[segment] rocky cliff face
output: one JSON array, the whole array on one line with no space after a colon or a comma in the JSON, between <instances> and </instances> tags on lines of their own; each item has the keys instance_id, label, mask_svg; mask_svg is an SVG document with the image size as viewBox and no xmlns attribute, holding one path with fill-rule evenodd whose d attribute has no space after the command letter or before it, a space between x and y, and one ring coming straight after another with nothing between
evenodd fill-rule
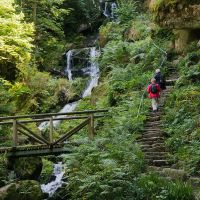
<instances>
[{"instance_id":1,"label":"rocky cliff face","mask_svg":"<svg viewBox=\"0 0 200 200\"><path fill-rule=\"evenodd\" d=\"M169 7L165 7L157 13L156 21L162 26L163 26L175 29L196 29L200 28L200 4L196 5L187 5L180 3L179 3Z\"/></svg>"},{"instance_id":2,"label":"rocky cliff face","mask_svg":"<svg viewBox=\"0 0 200 200\"><path fill-rule=\"evenodd\" d=\"M200 40L200 1L198 0L193 0L189 1L183 0L163 0L159 1L155 0L151 0L150 5L151 10L153 11L156 23L160 25L162 27L173 29L176 37L175 42L175 47L178 52L182 52L185 48L189 42L193 41Z\"/></svg>"}]
</instances>

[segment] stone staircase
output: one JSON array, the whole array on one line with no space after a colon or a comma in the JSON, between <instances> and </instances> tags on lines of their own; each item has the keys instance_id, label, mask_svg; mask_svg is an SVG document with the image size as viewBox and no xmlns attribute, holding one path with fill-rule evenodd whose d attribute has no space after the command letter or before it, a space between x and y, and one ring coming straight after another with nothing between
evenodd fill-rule
<instances>
[{"instance_id":1,"label":"stone staircase","mask_svg":"<svg viewBox=\"0 0 200 200\"><path fill-rule=\"evenodd\" d=\"M165 139L165 134L163 130L162 129L162 124L161 117L163 113L163 108L164 102L173 86L169 85L171 86L167 86L166 90L163 91L161 102L161 106L159 107L159 111L155 113L156 112L150 112L150 113L146 122L143 133L141 137L137 142L141 145L141 149L142 149L145 155L145 160L150 166L163 167L168 167L172 164L171 163L167 157L168 153L164 143Z\"/></svg>"},{"instance_id":2,"label":"stone staircase","mask_svg":"<svg viewBox=\"0 0 200 200\"><path fill-rule=\"evenodd\" d=\"M173 75L166 81L168 87L163 92L160 101L159 111L155 113L151 111L148 116L147 120L144 127L143 134L137 141L141 146L142 151L143 151L145 156L145 160L148 166L146 171L155 171L160 175L168 179L173 180L178 180L190 183L194 188L196 200L200 200L200 177L192 177L188 176L184 170L175 168L176 165L170 160L169 156L169 152L165 145L165 137L166 135L162 128L163 126L161 118L164 113L163 112L164 104L170 92L173 88L173 86L177 80L177 75L174 69L171 69Z\"/></svg>"}]
</instances>

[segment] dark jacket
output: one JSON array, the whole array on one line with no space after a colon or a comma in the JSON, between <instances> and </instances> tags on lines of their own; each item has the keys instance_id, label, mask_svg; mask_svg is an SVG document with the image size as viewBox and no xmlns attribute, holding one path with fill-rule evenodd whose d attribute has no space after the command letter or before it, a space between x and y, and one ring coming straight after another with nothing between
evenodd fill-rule
<instances>
[{"instance_id":1,"label":"dark jacket","mask_svg":"<svg viewBox=\"0 0 200 200\"><path fill-rule=\"evenodd\" d=\"M162 90L166 89L166 81L164 76L159 72L160 73L156 73L154 77L156 79L156 83L159 84L159 85Z\"/></svg>"}]
</instances>

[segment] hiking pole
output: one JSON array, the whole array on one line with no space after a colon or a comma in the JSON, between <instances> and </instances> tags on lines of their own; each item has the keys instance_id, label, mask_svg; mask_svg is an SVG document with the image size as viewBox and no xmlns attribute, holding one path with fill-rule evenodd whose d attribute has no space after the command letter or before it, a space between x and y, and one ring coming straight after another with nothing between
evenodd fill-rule
<instances>
[{"instance_id":1,"label":"hiking pole","mask_svg":"<svg viewBox=\"0 0 200 200\"><path fill-rule=\"evenodd\" d=\"M146 91L144 91L140 101L138 112L137 117L138 118L140 113L141 107L143 103L144 99L144 96Z\"/></svg>"},{"instance_id":2,"label":"hiking pole","mask_svg":"<svg viewBox=\"0 0 200 200\"><path fill-rule=\"evenodd\" d=\"M152 41L152 44L163 53L164 53L164 57L159 67L160 69L162 67L167 57L167 52L163 50L163 49L158 46ZM140 113L141 107L143 103L144 99L144 96L146 91L144 91L141 98L138 110L137 118L138 118Z\"/></svg>"}]
</instances>

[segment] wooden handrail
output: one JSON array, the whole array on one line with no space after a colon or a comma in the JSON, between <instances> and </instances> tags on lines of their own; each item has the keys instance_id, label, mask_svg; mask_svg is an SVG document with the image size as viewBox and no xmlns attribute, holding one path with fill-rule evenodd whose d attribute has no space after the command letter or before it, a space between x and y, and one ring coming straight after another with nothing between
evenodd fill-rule
<instances>
[{"instance_id":1,"label":"wooden handrail","mask_svg":"<svg viewBox=\"0 0 200 200\"><path fill-rule=\"evenodd\" d=\"M41 140L36 137L35 137L32 135L28 133L27 133L24 131L20 129L18 129L19 132L28 137L34 140L40 144L47 144L45 143Z\"/></svg>"},{"instance_id":2,"label":"wooden handrail","mask_svg":"<svg viewBox=\"0 0 200 200\"><path fill-rule=\"evenodd\" d=\"M18 122L17 124L21 127L32 135L45 143L45 144L50 145L50 144L47 140L40 136L36 134L32 131L27 128L27 127L22 124Z\"/></svg>"},{"instance_id":3,"label":"wooden handrail","mask_svg":"<svg viewBox=\"0 0 200 200\"><path fill-rule=\"evenodd\" d=\"M28 118L39 118L46 117L57 116L70 115L85 114L99 113L104 112L108 112L108 109L102 109L100 110L93 110L79 111L64 113L49 113L43 114L27 115L12 116L4 117L0 117L0 121L9 119L13 119Z\"/></svg>"},{"instance_id":4,"label":"wooden handrail","mask_svg":"<svg viewBox=\"0 0 200 200\"><path fill-rule=\"evenodd\" d=\"M0 154L4 152L10 151L10 155L13 156L19 155L17 153L22 156L31 154L28 149L23 150L18 147L20 147L18 139L18 134L20 133L26 136L30 139L31 147L38 147L38 150L32 150L35 152L34 155L45 154L57 153L66 152L64 145L66 141L75 134L86 126L88 126L88 136L91 141L94 137L94 119L104 117L104 114L95 115L95 113L103 113L109 111L105 109L103 110L95 110L79 111L67 113L52 113L33 115L24 115L16 116L0 117L0 125L12 125L13 131L13 143L12 147L5 147L0 149ZM57 138L53 137L54 129L54 121L61 120L80 120L83 119L77 126L70 130L65 134ZM49 135L48 134L48 139L36 133L25 125L33 122L37 123L44 122L48 122L49 125L47 130ZM39 149L44 147L46 150L42 152L44 153L40 153ZM27 119L31 117L33 119ZM35 145L36 142L39 145ZM60 146L57 145L63 145L62 147ZM23 146L26 148L26 145Z\"/></svg>"},{"instance_id":5,"label":"wooden handrail","mask_svg":"<svg viewBox=\"0 0 200 200\"><path fill-rule=\"evenodd\" d=\"M75 116L71 117L71 116L69 117L53 118L53 121L66 120L71 120L82 119L86 119L89 117L87 116ZM42 122L49 121L49 118L43 118L45 119L40 119L24 120L18 120L19 123L27 123L38 122ZM7 121L3 122L0 122L0 125L4 125L13 124L13 121ZM102 115L98 115L94 116L94 118L101 118L105 116Z\"/></svg>"},{"instance_id":6,"label":"wooden handrail","mask_svg":"<svg viewBox=\"0 0 200 200\"><path fill-rule=\"evenodd\" d=\"M62 142L66 140L81 129L88 124L88 123L90 119L89 117L88 119L87 119L77 126L65 134L60 138L56 141L52 143L54 145L60 142Z\"/></svg>"}]
</instances>

